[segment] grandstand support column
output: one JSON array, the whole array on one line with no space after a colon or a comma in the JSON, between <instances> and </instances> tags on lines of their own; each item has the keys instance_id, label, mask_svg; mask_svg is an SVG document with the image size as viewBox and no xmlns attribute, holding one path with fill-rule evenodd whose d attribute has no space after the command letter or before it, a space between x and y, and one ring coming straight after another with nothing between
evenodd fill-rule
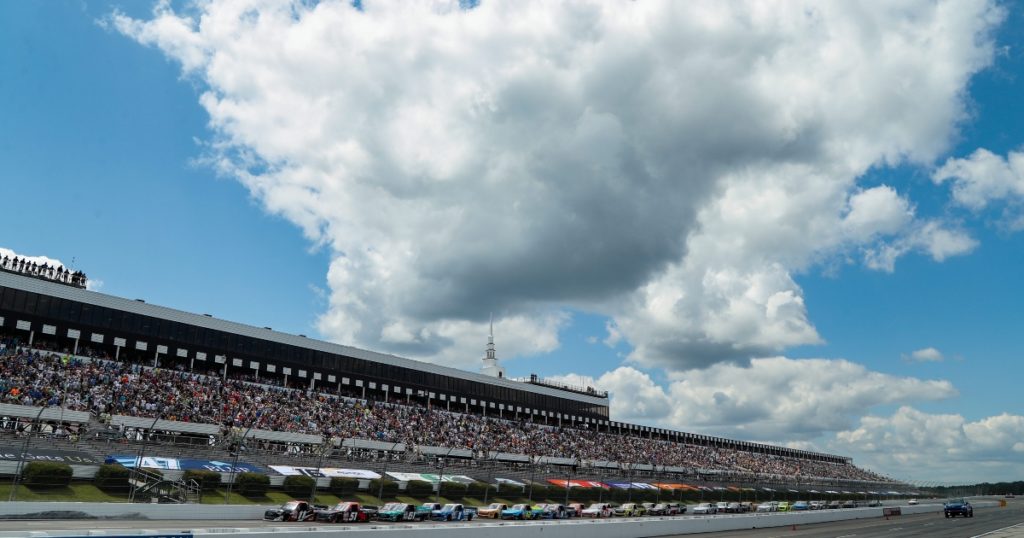
<instances>
[{"instance_id":1,"label":"grandstand support column","mask_svg":"<svg viewBox=\"0 0 1024 538\"><path fill-rule=\"evenodd\" d=\"M77 356L79 344L79 338L75 338L74 340L75 340L73 351L73 354Z\"/></svg>"},{"instance_id":2,"label":"grandstand support column","mask_svg":"<svg viewBox=\"0 0 1024 538\"><path fill-rule=\"evenodd\" d=\"M385 452L384 465L379 482L378 498L383 505L383 498L382 498L384 483L386 479L388 465L391 457L391 452L394 452L399 442L394 442L389 450L390 451Z\"/></svg>"},{"instance_id":3,"label":"grandstand support column","mask_svg":"<svg viewBox=\"0 0 1024 538\"><path fill-rule=\"evenodd\" d=\"M32 433L31 431L32 425L40 420L41 414L45 411L46 407L41 407L33 421L29 423L25 430L26 438L20 455L18 460L12 485L9 497L9 501L12 502L16 500L16 495L24 463L24 458L28 451Z\"/></svg>"},{"instance_id":4,"label":"grandstand support column","mask_svg":"<svg viewBox=\"0 0 1024 538\"><path fill-rule=\"evenodd\" d=\"M129 481L129 485L132 486L129 492L129 503L135 502L135 493L136 489L132 483L133 481L137 480L139 470L142 467L148 440L145 429L142 434L142 443L135 464L132 469L131 477ZM150 432L154 429L157 422L160 419L158 415L153 421L149 429Z\"/></svg>"}]
</instances>

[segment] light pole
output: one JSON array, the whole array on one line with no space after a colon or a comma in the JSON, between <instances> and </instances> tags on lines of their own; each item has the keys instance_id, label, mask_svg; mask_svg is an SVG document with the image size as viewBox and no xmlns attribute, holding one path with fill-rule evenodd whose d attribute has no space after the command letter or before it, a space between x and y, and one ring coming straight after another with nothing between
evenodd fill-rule
<instances>
[{"instance_id":1,"label":"light pole","mask_svg":"<svg viewBox=\"0 0 1024 538\"><path fill-rule=\"evenodd\" d=\"M24 462L24 458L28 450L31 438L31 430L32 424L39 421L42 413L46 408L42 406L33 421L29 423L25 430L26 436L25 442L18 460L14 479L9 499L12 502L16 500L16 495Z\"/></svg>"},{"instance_id":2,"label":"light pole","mask_svg":"<svg viewBox=\"0 0 1024 538\"><path fill-rule=\"evenodd\" d=\"M435 503L438 503L443 482L443 477L446 461L450 454L454 449L454 447L449 449L445 455L440 462L440 470L437 487L435 494Z\"/></svg>"},{"instance_id":3,"label":"light pole","mask_svg":"<svg viewBox=\"0 0 1024 538\"><path fill-rule=\"evenodd\" d=\"M531 471L531 475L529 487L528 500L531 505L532 503L532 499L533 487L536 470L536 466L539 458L536 456L530 455Z\"/></svg>"},{"instance_id":4,"label":"light pole","mask_svg":"<svg viewBox=\"0 0 1024 538\"><path fill-rule=\"evenodd\" d=\"M383 505L383 499L382 497L383 493L384 483L386 479L388 466L391 455L390 453L394 451L398 444L401 444L398 442L394 442L389 450L390 451L385 452L385 460L381 478L380 479L378 495L378 498Z\"/></svg>"},{"instance_id":5,"label":"light pole","mask_svg":"<svg viewBox=\"0 0 1024 538\"><path fill-rule=\"evenodd\" d=\"M265 413L269 407L258 410L255 422L254 420L243 434L236 448L230 474L231 479L225 489L224 504L228 504L231 491L236 478L238 461L246 438L252 429L256 427L262 420L266 413Z\"/></svg>"},{"instance_id":6,"label":"light pole","mask_svg":"<svg viewBox=\"0 0 1024 538\"><path fill-rule=\"evenodd\" d=\"M133 466L130 483L131 488L129 494L129 503L133 503L135 499L136 489L137 489L131 482L138 479L138 473L143 463L144 456L148 441L146 434L146 430L144 430L142 434L142 442L135 465ZM152 430L155 428L155 424L161 419L158 415L153 421L149 429Z\"/></svg>"},{"instance_id":7,"label":"light pole","mask_svg":"<svg viewBox=\"0 0 1024 538\"><path fill-rule=\"evenodd\" d=\"M485 462L487 462L489 466L487 483L485 485L485 491L483 499L483 504L487 506L487 501L490 487L494 472L494 462L489 459L489 453L485 458Z\"/></svg>"},{"instance_id":8,"label":"light pole","mask_svg":"<svg viewBox=\"0 0 1024 538\"><path fill-rule=\"evenodd\" d=\"M574 462L569 469L568 477L566 481L566 485L565 504L568 505L569 501L569 493L571 485L570 483L571 481L573 472L575 471L580 460L574 457Z\"/></svg>"},{"instance_id":9,"label":"light pole","mask_svg":"<svg viewBox=\"0 0 1024 538\"><path fill-rule=\"evenodd\" d=\"M332 443L330 438L320 444L317 451L318 453L318 461L316 470L314 474L313 481L309 498L309 504L315 504L315 497L321 468L324 457L332 450Z\"/></svg>"}]
</instances>

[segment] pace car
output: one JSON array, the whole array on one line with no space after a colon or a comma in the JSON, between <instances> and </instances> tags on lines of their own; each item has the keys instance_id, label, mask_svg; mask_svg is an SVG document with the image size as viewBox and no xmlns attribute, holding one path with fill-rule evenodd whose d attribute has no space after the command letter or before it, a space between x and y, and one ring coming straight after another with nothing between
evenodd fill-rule
<instances>
[{"instance_id":1,"label":"pace car","mask_svg":"<svg viewBox=\"0 0 1024 538\"><path fill-rule=\"evenodd\" d=\"M953 499L944 504L944 514L946 518L959 516L968 517L973 517L973 508L969 502L964 499Z\"/></svg>"}]
</instances>

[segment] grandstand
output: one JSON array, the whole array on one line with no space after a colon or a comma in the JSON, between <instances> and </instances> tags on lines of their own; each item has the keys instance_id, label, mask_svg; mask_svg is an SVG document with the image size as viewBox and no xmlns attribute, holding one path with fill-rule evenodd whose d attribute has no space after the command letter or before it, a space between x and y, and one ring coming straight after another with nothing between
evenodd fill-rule
<instances>
[{"instance_id":1,"label":"grandstand","mask_svg":"<svg viewBox=\"0 0 1024 538\"><path fill-rule=\"evenodd\" d=\"M891 480L857 467L845 457L610 421L607 394L588 388L564 387L533 378L521 381L477 374L183 312L97 293L43 278L0 272L0 443L12 444L40 436L47 437L47 447L93 462L75 467L81 475L113 454L217 461L232 460L231 477L240 459L257 466L330 467L413 473L454 473L489 483L499 477L529 483L548 478L634 483L643 480L725 487L732 485L837 488L857 492L896 487Z\"/></svg>"}]
</instances>

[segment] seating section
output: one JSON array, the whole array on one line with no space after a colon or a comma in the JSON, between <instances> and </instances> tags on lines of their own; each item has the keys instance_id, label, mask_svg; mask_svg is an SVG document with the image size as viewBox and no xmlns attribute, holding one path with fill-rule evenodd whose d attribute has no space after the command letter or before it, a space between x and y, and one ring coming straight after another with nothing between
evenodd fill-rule
<instances>
[{"instance_id":1,"label":"seating section","mask_svg":"<svg viewBox=\"0 0 1024 538\"><path fill-rule=\"evenodd\" d=\"M435 408L372 401L265 385L248 381L186 372L179 369L159 369L103 359L87 359L9 348L0 358L0 404L57 408L120 421L121 426L144 428L158 418L161 424L187 423L217 426L220 438L237 440L240 431L252 429L246 439L297 441L325 439L340 447L354 445L345 439L358 439L377 447L403 443L413 451L418 447L454 448L460 456L484 457L502 453L538 459L554 464L582 459L630 464L635 468L667 466L699 473L789 477L872 482L892 482L887 478L853 465L759 453L719 447L700 446L644 437L458 413ZM209 426L184 429L207 432Z\"/></svg>"}]
</instances>

